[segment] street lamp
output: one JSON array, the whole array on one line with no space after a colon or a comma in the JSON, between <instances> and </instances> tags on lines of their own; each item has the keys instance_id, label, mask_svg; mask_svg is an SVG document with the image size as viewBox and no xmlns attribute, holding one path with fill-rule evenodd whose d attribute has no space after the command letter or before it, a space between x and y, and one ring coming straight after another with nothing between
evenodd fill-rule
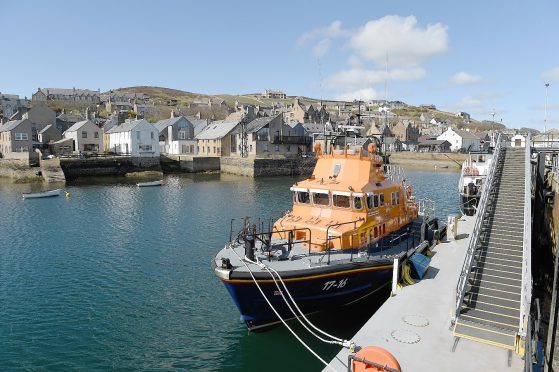
<instances>
[{"instance_id":1,"label":"street lamp","mask_svg":"<svg viewBox=\"0 0 559 372\"><path fill-rule=\"evenodd\" d=\"M492 144L494 148L495 146L494 139L495 135L494 131L495 132L494 128L495 120L494 120L496 112L495 113L495 109L492 109L494 110L490 113L492 116Z\"/></svg>"},{"instance_id":2,"label":"street lamp","mask_svg":"<svg viewBox=\"0 0 559 372\"><path fill-rule=\"evenodd\" d=\"M545 83L545 93L546 91L545 97L544 116L544 133L545 133L547 137L546 142L549 140L549 137L547 133L547 109L548 93L549 83ZM547 144L546 145L547 147Z\"/></svg>"}]
</instances>

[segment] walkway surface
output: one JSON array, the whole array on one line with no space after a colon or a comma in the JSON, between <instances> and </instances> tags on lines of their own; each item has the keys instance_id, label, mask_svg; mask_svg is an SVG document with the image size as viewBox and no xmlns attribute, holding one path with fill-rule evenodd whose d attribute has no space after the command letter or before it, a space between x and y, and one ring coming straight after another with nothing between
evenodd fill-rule
<instances>
[{"instance_id":1,"label":"walkway surface","mask_svg":"<svg viewBox=\"0 0 559 372\"><path fill-rule=\"evenodd\" d=\"M451 317L455 304L455 289L476 217L462 216L458 223L458 240L443 242L435 247L434 254L425 278L412 286L407 286L399 290L396 296L389 298L352 339L359 347L372 346L379 346L388 350L397 358L403 371L450 371L454 372L478 370L489 371L523 371L524 361L513 351L509 365L509 353L505 349L461 338L453 351L454 339L451 324ZM343 348L329 364L335 371L347 371L348 350ZM329 367L324 371L332 371Z\"/></svg>"}]
</instances>

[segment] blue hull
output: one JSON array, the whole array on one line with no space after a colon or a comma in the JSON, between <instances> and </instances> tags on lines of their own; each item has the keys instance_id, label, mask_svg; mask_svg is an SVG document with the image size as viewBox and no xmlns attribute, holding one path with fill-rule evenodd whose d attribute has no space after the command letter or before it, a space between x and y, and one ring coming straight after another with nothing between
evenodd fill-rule
<instances>
[{"instance_id":1,"label":"blue hull","mask_svg":"<svg viewBox=\"0 0 559 372\"><path fill-rule=\"evenodd\" d=\"M294 279L287 279L285 283L291 295L303 313L308 314L318 312L352 303L368 296L390 283L392 275L392 265L383 265L383 266L354 268L353 270L345 270L338 273L311 276ZM241 314L241 318L251 330L266 327L280 322L252 280L231 280L224 283ZM269 278L257 280L266 297L284 320L294 318L293 314L285 303L280 291L274 282ZM282 290L281 283L277 282ZM285 292L284 297L289 298Z\"/></svg>"}]
</instances>

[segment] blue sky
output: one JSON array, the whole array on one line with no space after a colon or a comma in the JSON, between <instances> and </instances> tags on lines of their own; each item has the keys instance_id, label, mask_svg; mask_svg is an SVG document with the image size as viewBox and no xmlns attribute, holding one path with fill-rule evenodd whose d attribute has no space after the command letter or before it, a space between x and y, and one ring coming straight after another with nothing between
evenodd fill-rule
<instances>
[{"instance_id":1,"label":"blue sky","mask_svg":"<svg viewBox=\"0 0 559 372\"><path fill-rule=\"evenodd\" d=\"M472 1L459 2L437 1L332 1L310 2L214 1L210 2L169 0L151 1L0 1L4 45L0 60L0 91L29 97L40 87L70 87L107 90L125 86L153 85L209 94L239 94L259 92L267 88L283 90L288 94L328 99L341 98L385 98L385 78L388 76L388 98L416 105L428 103L449 111L467 111L477 120L491 120L493 110L496 120L516 129L523 126L544 130L545 82L549 82L547 128L559 128L559 31L557 24L559 2L555 0L523 1Z\"/></svg>"}]
</instances>

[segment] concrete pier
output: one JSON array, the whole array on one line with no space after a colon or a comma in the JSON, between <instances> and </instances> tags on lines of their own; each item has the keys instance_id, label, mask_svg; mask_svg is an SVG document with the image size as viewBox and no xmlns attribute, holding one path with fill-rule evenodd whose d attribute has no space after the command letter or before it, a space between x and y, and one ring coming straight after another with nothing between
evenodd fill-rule
<instances>
[{"instance_id":1,"label":"concrete pier","mask_svg":"<svg viewBox=\"0 0 559 372\"><path fill-rule=\"evenodd\" d=\"M388 299L381 307L352 339L358 347L379 346L391 352L399 362L403 371L451 371L455 372L476 370L491 371L524 371L524 361L516 354L501 348L460 338L456 345L451 326L451 319L455 305L455 289L476 218L463 216L458 222L458 240L443 242L435 247L434 254L425 278L416 284L404 287L398 291L396 295ZM337 371L347 371L349 350L343 348L328 365ZM332 371L330 367L324 371Z\"/></svg>"}]
</instances>

